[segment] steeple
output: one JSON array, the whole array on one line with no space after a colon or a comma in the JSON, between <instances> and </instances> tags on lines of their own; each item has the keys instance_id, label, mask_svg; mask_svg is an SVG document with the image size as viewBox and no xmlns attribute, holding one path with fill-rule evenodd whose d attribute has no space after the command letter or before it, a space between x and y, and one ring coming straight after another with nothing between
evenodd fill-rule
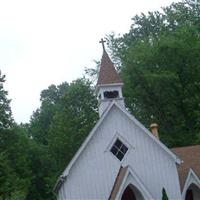
<instances>
[{"instance_id":1,"label":"steeple","mask_svg":"<svg viewBox=\"0 0 200 200\"><path fill-rule=\"evenodd\" d=\"M100 117L104 112L112 101L115 100L122 106L124 106L124 99L122 94L122 90L123 82L120 77L115 68L113 63L112 62L105 49L104 43L106 42L102 39L101 39L100 43L102 43L103 51L98 78L96 89L97 97L98 95L99 107L99 113Z\"/></svg>"}]
</instances>

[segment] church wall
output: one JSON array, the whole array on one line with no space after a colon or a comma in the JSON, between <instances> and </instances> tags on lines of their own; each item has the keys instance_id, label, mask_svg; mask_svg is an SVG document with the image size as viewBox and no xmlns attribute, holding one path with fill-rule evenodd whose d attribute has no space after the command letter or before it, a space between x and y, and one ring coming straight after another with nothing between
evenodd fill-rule
<instances>
[{"instance_id":1,"label":"church wall","mask_svg":"<svg viewBox=\"0 0 200 200\"><path fill-rule=\"evenodd\" d=\"M75 164L70 171L67 180L64 185L65 191L67 198L71 199L75 199L79 198L84 199L108 199L116 176L118 172L120 167L119 163L117 159L113 159L111 153L106 150L112 137L113 127L111 126L107 126L109 120L105 120L103 124L99 128L92 139L90 141Z\"/></svg>"},{"instance_id":2,"label":"church wall","mask_svg":"<svg viewBox=\"0 0 200 200\"><path fill-rule=\"evenodd\" d=\"M122 112L114 106L110 111L88 144L72 167L66 181L63 185L59 193L63 192L67 199L108 199L118 172L121 165L125 166L130 165L140 178L155 199L161 199L162 186L166 189L169 199L181 199L177 172L175 163L169 155L138 127ZM110 144L117 132L128 143L130 148L124 159L121 163L109 150Z\"/></svg>"},{"instance_id":3,"label":"church wall","mask_svg":"<svg viewBox=\"0 0 200 200\"><path fill-rule=\"evenodd\" d=\"M161 199L162 188L164 187L166 189L169 199L181 199L180 189L178 175L176 165L173 159L154 141L146 134L136 125L133 126L132 121L126 119L129 119L120 112L121 117L120 124L127 124L127 126L123 126L122 134L126 135L126 137L133 148L127 156L123 163L124 167L129 164L138 175L142 181L146 186L149 192L157 199Z\"/></svg>"}]
</instances>

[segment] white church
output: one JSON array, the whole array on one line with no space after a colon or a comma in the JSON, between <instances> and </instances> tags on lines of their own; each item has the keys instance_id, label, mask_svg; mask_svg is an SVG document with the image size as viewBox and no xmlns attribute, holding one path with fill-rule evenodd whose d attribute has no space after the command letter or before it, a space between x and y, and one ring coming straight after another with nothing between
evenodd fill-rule
<instances>
[{"instance_id":1,"label":"white church","mask_svg":"<svg viewBox=\"0 0 200 200\"><path fill-rule=\"evenodd\" d=\"M96 90L99 103L99 120L91 131L86 139L58 180L54 188L58 200L112 200L116 199L129 200L162 200L162 189L164 188L169 200L200 200L200 145L168 149L159 139L157 128L157 124L151 124L151 132L146 128L132 115L127 110L124 101L122 90L123 83L105 49L103 40L102 39L103 52Z\"/></svg>"}]
</instances>

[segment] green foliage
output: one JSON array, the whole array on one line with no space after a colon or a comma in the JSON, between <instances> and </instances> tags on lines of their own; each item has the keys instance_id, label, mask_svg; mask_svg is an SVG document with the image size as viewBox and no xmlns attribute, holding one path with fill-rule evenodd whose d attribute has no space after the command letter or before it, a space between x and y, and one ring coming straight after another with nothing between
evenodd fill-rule
<instances>
[{"instance_id":1,"label":"green foliage","mask_svg":"<svg viewBox=\"0 0 200 200\"><path fill-rule=\"evenodd\" d=\"M28 131L31 137L41 144L47 145L48 141L47 142L48 136L49 128L54 115L56 111L56 107L59 103L60 100L64 95L67 91L68 85L67 83L64 83L58 86L52 85L48 87L48 89L42 91L40 101L41 99L41 107L34 112L31 118L29 127L30 126Z\"/></svg>"},{"instance_id":2,"label":"green foliage","mask_svg":"<svg viewBox=\"0 0 200 200\"><path fill-rule=\"evenodd\" d=\"M133 23L129 32L123 36L117 38L113 35L110 36L110 47L113 51L113 54L119 58L118 63L121 67L121 74L125 83L124 92L127 106L138 119L148 127L150 123L156 121L160 126L160 131L161 139L169 146L182 146L196 143L198 134L200 129L200 103L199 105L200 97L200 59L199 55L200 45L199 39L200 23L200 7L183 2L174 4L166 8L161 12L150 12L146 15L142 14L133 18Z\"/></svg>"},{"instance_id":3,"label":"green foliage","mask_svg":"<svg viewBox=\"0 0 200 200\"><path fill-rule=\"evenodd\" d=\"M163 188L162 191L162 200L168 200L168 198L165 188Z\"/></svg>"},{"instance_id":4,"label":"green foliage","mask_svg":"<svg viewBox=\"0 0 200 200\"><path fill-rule=\"evenodd\" d=\"M54 199L54 197L52 193L53 184L55 184L55 179L54 175L55 171L54 172L55 167L54 160L51 156L48 151L48 147L37 143L34 141L32 141L29 146L29 156L31 164L30 165L33 176L30 177L30 181L31 181L26 198L26 200L30 200L34 199L39 200L47 199L49 200ZM54 183L51 182L54 181Z\"/></svg>"},{"instance_id":5,"label":"green foliage","mask_svg":"<svg viewBox=\"0 0 200 200\"><path fill-rule=\"evenodd\" d=\"M52 154L57 162L58 168L62 171L66 165L70 160L94 125L97 119L97 102L94 93L91 89L90 83L84 79L78 79L70 84L66 94L63 97L57 107L57 110L55 114L50 128L49 143Z\"/></svg>"},{"instance_id":6,"label":"green foliage","mask_svg":"<svg viewBox=\"0 0 200 200\"><path fill-rule=\"evenodd\" d=\"M5 75L2 75L0 70L0 130L10 127L10 126L12 123L11 111L10 106L10 100L6 98L8 97L7 96L8 92L5 90L4 89L3 85L5 81Z\"/></svg>"},{"instance_id":7,"label":"green foliage","mask_svg":"<svg viewBox=\"0 0 200 200\"><path fill-rule=\"evenodd\" d=\"M52 85L41 92L41 107L34 112L31 118L30 123L26 124L17 125L13 122L9 103L11 102L7 98L7 91L4 90L3 85L5 81L5 76L0 75L0 134L0 200L42 200L46 199L50 200L54 198L52 190L57 178L79 147L94 125L97 119L97 103L91 83L84 78L76 80L70 84L64 83L58 86Z\"/></svg>"},{"instance_id":8,"label":"green foliage","mask_svg":"<svg viewBox=\"0 0 200 200\"><path fill-rule=\"evenodd\" d=\"M6 198L7 194L11 193L13 190L14 184L13 186L12 180L13 182L13 176L14 174L12 169L11 169L9 161L6 156L5 153L0 153L0 199Z\"/></svg>"},{"instance_id":9,"label":"green foliage","mask_svg":"<svg viewBox=\"0 0 200 200\"><path fill-rule=\"evenodd\" d=\"M20 128L16 125L14 123L12 119L10 105L9 106L10 100L7 99L7 91L4 90L3 85L5 81L5 76L0 75L0 116L0 200L10 199L21 199L21 200L25 199L30 182L31 170L30 172L28 157L26 150L28 147L28 139L25 135L21 134Z\"/></svg>"},{"instance_id":10,"label":"green foliage","mask_svg":"<svg viewBox=\"0 0 200 200\"><path fill-rule=\"evenodd\" d=\"M31 170L34 175L31 179L27 200L36 199L53 199L52 190L57 178L70 160L78 148L90 131L97 119L97 102L90 82L84 78L75 81L70 84L64 83L58 86L52 85L47 89L42 91L41 96L41 106L33 115L29 124L24 127L26 132L28 132L29 137L33 139L29 147L29 154L31 162Z\"/></svg>"}]
</instances>

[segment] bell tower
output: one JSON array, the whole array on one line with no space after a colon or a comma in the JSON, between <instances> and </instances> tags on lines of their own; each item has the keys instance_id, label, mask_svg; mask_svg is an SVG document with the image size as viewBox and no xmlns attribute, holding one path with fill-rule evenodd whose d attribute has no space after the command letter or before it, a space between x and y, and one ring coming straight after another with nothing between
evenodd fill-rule
<instances>
[{"instance_id":1,"label":"bell tower","mask_svg":"<svg viewBox=\"0 0 200 200\"><path fill-rule=\"evenodd\" d=\"M119 76L112 62L105 49L104 43L107 42L102 39L101 39L100 43L102 43L103 51L98 78L98 79L96 87L96 92L99 104L99 116L101 117L112 101L114 100L120 105L124 108L124 99L122 94L122 90L123 82Z\"/></svg>"}]
</instances>

